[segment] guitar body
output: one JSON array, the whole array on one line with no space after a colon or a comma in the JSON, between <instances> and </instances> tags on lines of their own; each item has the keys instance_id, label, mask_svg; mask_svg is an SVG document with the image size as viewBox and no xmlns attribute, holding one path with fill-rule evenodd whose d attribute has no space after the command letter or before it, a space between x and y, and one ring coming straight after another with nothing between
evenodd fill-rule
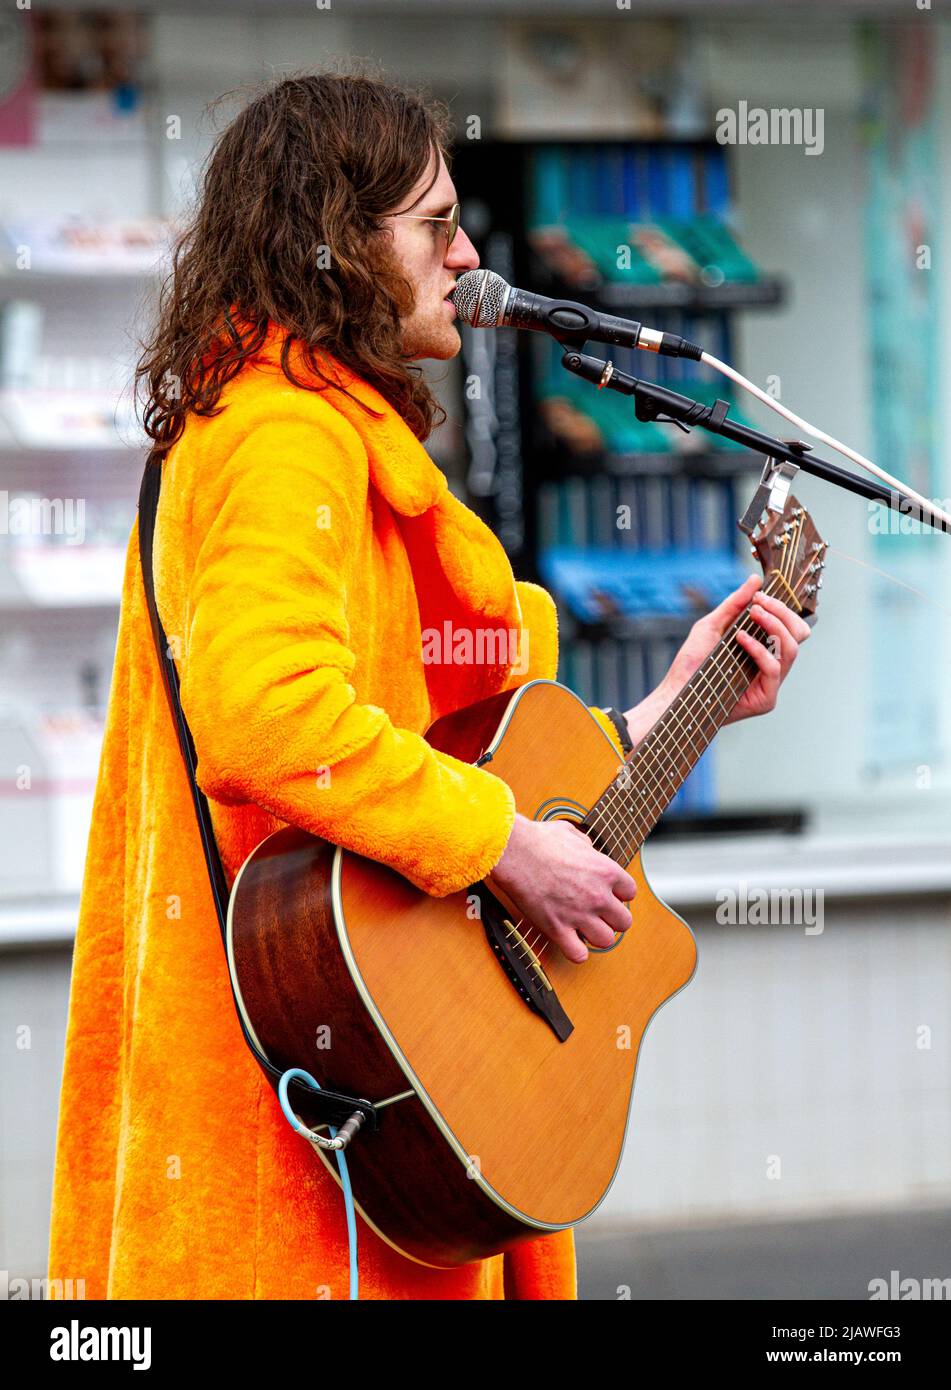
<instances>
[{"instance_id":1,"label":"guitar body","mask_svg":"<svg viewBox=\"0 0 951 1390\"><path fill-rule=\"evenodd\" d=\"M366 1221L403 1255L427 1265L451 1268L581 1222L604 1200L621 1160L641 1040L655 1011L692 978L697 947L689 927L653 894L637 856L626 866L638 886L629 930L576 966L524 921L518 929L534 946L557 1010L550 1020L531 1007L494 948L481 915L521 919L490 881L444 898L431 897L385 866L292 827L266 838L242 866L230 896L228 953L239 1008L263 1052L278 1068L304 1067L324 1086L382 1104L378 1132L361 1131L346 1152L355 1203ZM431 745L470 763L481 760L512 787L519 812L538 821L560 816L580 820L622 766L615 747L579 697L555 681L537 680L439 720L425 735ZM336 1178L336 1159L314 1147ZM310 1124L304 1102L296 1110Z\"/></svg>"}]
</instances>

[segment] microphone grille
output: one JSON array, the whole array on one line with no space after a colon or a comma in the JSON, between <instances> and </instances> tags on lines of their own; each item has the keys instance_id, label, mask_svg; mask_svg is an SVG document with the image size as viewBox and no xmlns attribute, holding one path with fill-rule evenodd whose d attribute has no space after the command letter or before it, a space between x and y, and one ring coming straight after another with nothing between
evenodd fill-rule
<instances>
[{"instance_id":1,"label":"microphone grille","mask_svg":"<svg viewBox=\"0 0 951 1390\"><path fill-rule=\"evenodd\" d=\"M503 321L503 313L511 287L501 276L487 269L479 269L463 273L459 278L450 296L460 320L474 327L486 328L500 326Z\"/></svg>"}]
</instances>

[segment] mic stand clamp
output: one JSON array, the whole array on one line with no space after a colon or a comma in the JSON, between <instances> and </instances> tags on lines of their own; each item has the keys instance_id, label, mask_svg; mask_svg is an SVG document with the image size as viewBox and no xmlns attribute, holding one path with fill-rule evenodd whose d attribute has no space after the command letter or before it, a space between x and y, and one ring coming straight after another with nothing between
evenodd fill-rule
<instances>
[{"instance_id":1,"label":"mic stand clamp","mask_svg":"<svg viewBox=\"0 0 951 1390\"><path fill-rule=\"evenodd\" d=\"M635 399L635 415L641 422L674 424L686 434L690 434L692 426L669 414L663 413L663 407L656 399L646 394L636 394ZM729 403L718 398L711 408L699 407L706 412L702 422L704 428L713 433L720 433L722 425L728 413Z\"/></svg>"}]
</instances>

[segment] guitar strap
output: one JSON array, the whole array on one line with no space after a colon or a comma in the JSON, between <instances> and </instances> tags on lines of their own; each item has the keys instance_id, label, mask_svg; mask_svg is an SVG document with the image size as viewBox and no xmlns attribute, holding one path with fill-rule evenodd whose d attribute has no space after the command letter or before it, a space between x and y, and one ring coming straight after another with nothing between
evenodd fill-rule
<instances>
[{"instance_id":1,"label":"guitar strap","mask_svg":"<svg viewBox=\"0 0 951 1390\"><path fill-rule=\"evenodd\" d=\"M214 832L208 800L196 782L197 758L193 740L180 701L178 672L157 609L154 590L153 559L153 539L162 479L162 465L153 452L146 462L138 502L139 552L146 598L161 675L176 731L192 795L215 908L227 959L227 925L229 894L226 876ZM318 1122L341 1126L358 1110L364 1113L364 1128L377 1129L377 1113L371 1102L322 1088L318 1092L296 1077L289 1082L288 1091L293 1103L305 1103L308 1114L318 1115ZM237 998L234 981L229 971L235 1008L245 1041L276 1094L283 1071L268 1060L251 1037Z\"/></svg>"}]
</instances>

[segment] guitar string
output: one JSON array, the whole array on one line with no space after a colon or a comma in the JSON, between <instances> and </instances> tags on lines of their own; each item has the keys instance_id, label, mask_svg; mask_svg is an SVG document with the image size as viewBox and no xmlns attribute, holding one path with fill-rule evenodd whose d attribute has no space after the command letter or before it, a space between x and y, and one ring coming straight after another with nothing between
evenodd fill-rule
<instances>
[{"instance_id":1,"label":"guitar string","mask_svg":"<svg viewBox=\"0 0 951 1390\"><path fill-rule=\"evenodd\" d=\"M662 788L659 780L650 769L673 745L667 741L672 738L676 716L672 718L665 711L665 723L659 726L649 750L645 750L642 742L634 752L648 753L648 764L637 784L650 811L659 815L663 808ZM624 842L622 835L622 817L617 813L611 792L605 792L599 802L603 806L589 825L588 832L602 850L620 863L618 851ZM738 666L731 673L726 669L726 659L734 661L733 654L727 643L710 669L710 674L726 674L717 697L717 702L722 704L719 697L728 686L733 694L733 682ZM525 941L538 957L545 955L544 933L534 927L534 935L526 934ZM691 734L691 742L696 752L694 740L698 732L703 738L703 731L696 727ZM701 687L698 683L687 699L695 697ZM709 676L704 676L704 683L709 683ZM738 626L728 635L731 639ZM658 758L650 758L656 750ZM624 767L630 767L632 763L626 762Z\"/></svg>"},{"instance_id":2,"label":"guitar string","mask_svg":"<svg viewBox=\"0 0 951 1390\"><path fill-rule=\"evenodd\" d=\"M720 669L725 665L727 660L736 661L736 655L734 650L728 646L729 639L738 631L748 631L755 630L741 626L748 615L748 609L736 622L727 633L725 633L718 644L722 648L721 655L709 668L713 671ZM797 536L795 544L787 546L780 568L773 571L766 584L763 592L770 593L770 586L774 577L778 578L780 584L784 585L786 589L791 591L786 576L783 572L782 566L788 565L790 573L795 563L801 542L801 537ZM665 722L663 729L666 736L666 723L668 722L672 725L680 720L680 713L681 707L686 708L687 702L681 698L672 705L661 719ZM742 649L740 649L740 661L734 673L743 674L743 658L747 662L752 662L752 657ZM715 723L711 736L707 738L701 753L706 750L720 726ZM672 743L664 743L661 748L661 752L669 754L672 750L676 751L676 745ZM661 812L669 799L661 801L659 807L653 807L658 816ZM715 697L726 717L729 713L723 705L718 693ZM636 749L626 761L625 766L630 767L636 754ZM731 678L727 682L731 695L736 695ZM803 522L797 521L794 532L801 531ZM611 788L601 795L603 799L611 795ZM709 684L709 676L703 675L700 680ZM663 794L664 789L655 779L655 784ZM705 731L698 725L697 730L703 736ZM624 840L618 839L617 848L624 844ZM682 723L678 733L684 733L684 727ZM698 681L697 691L701 690L701 683ZM709 698L705 703L709 707ZM639 746L643 747L644 739ZM650 783L647 791L651 790ZM692 746L692 733L690 739ZM755 603L755 598L750 602ZM626 785L622 790L627 790ZM616 830L614 834L617 839ZM617 785L617 778L614 783ZM591 822L593 827L595 822Z\"/></svg>"},{"instance_id":3,"label":"guitar string","mask_svg":"<svg viewBox=\"0 0 951 1390\"><path fill-rule=\"evenodd\" d=\"M951 609L940 603L930 594L878 567L849 554L837 547L829 545L823 541L823 548L830 553L837 554L867 569L878 576L886 579L920 598L924 599L931 604L940 608L951 614ZM688 729L684 729L686 735L695 754L696 749L693 743L693 736ZM619 848L620 842L613 847ZM764 591L768 592L768 584ZM675 717L679 720L679 714ZM709 746L709 742L704 746ZM630 758L634 757L633 753Z\"/></svg>"},{"instance_id":4,"label":"guitar string","mask_svg":"<svg viewBox=\"0 0 951 1390\"><path fill-rule=\"evenodd\" d=\"M616 826L620 826L622 819L618 816L612 816L613 806L605 797L605 809L599 813L598 819L604 820L609 828L606 833L604 825L597 825L597 838L605 847L602 852L608 853L620 863L616 853L612 853L611 838L617 842L613 847L615 851L624 843ZM644 799L655 814L655 818L662 812L665 803L660 796L655 798L654 790L662 791L659 781L648 772L638 781L638 789L643 792ZM546 940L545 935L539 928L533 927L532 934L526 933L524 940L527 946L539 959L545 954L550 943ZM733 675L728 675L720 690L720 694L728 687L733 691L732 680L741 669L735 662L735 658L726 646L710 671L719 673L724 670L727 658L734 663ZM668 750L666 740L672 731L665 726L658 730L657 741L657 751L659 755ZM517 929L521 928L525 919L521 918L515 925ZM643 740L636 751L643 751ZM591 830L595 830L596 823L592 821ZM730 638L739 626L729 633ZM692 693L700 689L699 684ZM627 863L633 857L628 855ZM704 677L705 682L710 678Z\"/></svg>"},{"instance_id":5,"label":"guitar string","mask_svg":"<svg viewBox=\"0 0 951 1390\"><path fill-rule=\"evenodd\" d=\"M656 822L670 798L653 768L659 764L661 756L674 748L673 736L678 732L679 715L675 712L673 716L668 715L649 748L645 750L642 742L635 751L648 754L647 763L636 783L645 807ZM597 842L597 847L623 865L631 861L633 854L621 855L621 846L628 843L629 832L625 833L626 810L618 810L618 787L616 783L614 789L603 795L603 808L591 823L588 832ZM720 697L729 690L732 696L738 694L733 683L737 675L743 675L743 669L727 641L709 673L724 676L716 692L716 701L726 713ZM696 755L696 739L705 740L701 753L708 746L719 726L715 724L709 736L700 724L692 722L689 739ZM539 957L548 950L542 932L533 938L526 936L526 941ZM695 698L711 681L708 674L694 688L690 695ZM750 627L737 624L728 635L730 641L738 630L750 631ZM741 650L740 658L752 662L753 658Z\"/></svg>"},{"instance_id":6,"label":"guitar string","mask_svg":"<svg viewBox=\"0 0 951 1390\"><path fill-rule=\"evenodd\" d=\"M753 659L749 653L741 650L737 663L737 652L728 644L739 630L752 631L747 625L748 613L741 616L729 631L720 639L720 651L712 663L705 663L706 669L686 699L683 695L674 707L674 718L670 718L668 709L666 722L659 725L652 742L660 746L658 752L670 752L671 746L667 737L676 730L672 727L680 722L679 707L685 707L702 692L705 686L712 689L711 675L726 675L725 681L721 683L716 699L725 715L726 710L719 698L726 686L734 697L738 694L732 683L737 674L744 674L742 662L753 664ZM614 803L618 800L617 793L622 789L616 781L602 796L605 808L595 817L591 827L606 844L605 853L613 850L612 857L616 857L621 843L626 846L623 858L616 861L625 864L630 862L635 844L645 838L641 828L636 826L634 844L629 843L629 835L622 840L613 823L621 819L612 814L615 810ZM646 794L644 798L652 803L653 821L657 819L669 799L669 795L654 801L652 794L651 777L642 778L642 788ZM545 935L534 928L535 936L525 935L526 948L535 952L537 959L545 954L550 943L538 944ZM698 733L704 740L704 750L719 727L715 724L710 734L699 726L691 729L689 737L695 754L694 736ZM604 825L598 822L606 822L611 828L611 833L604 836ZM783 562L788 558L790 562L795 551L788 548ZM654 778L654 785L663 792L659 782ZM645 751L643 741L638 746L642 753ZM515 931L524 923L523 917L516 926ZM764 591L769 593L770 587L769 581ZM709 711L709 697L704 705ZM625 819L630 820L629 813L625 812ZM761 632L761 628L756 623L755 628ZM612 847L610 843L612 839L616 842ZM794 550L798 551L798 542ZM681 733L684 727L681 723Z\"/></svg>"},{"instance_id":7,"label":"guitar string","mask_svg":"<svg viewBox=\"0 0 951 1390\"><path fill-rule=\"evenodd\" d=\"M837 546L828 545L829 552L846 559L903 588L932 605L937 607L947 614L951 614L951 608L935 599L933 594L921 590L915 586L876 566L849 554Z\"/></svg>"},{"instance_id":8,"label":"guitar string","mask_svg":"<svg viewBox=\"0 0 951 1390\"><path fill-rule=\"evenodd\" d=\"M695 756L695 762L707 748L718 730L719 726L715 725L711 735L707 737L706 732L699 724L691 729L689 725L685 726L680 720L680 707L682 702L678 701L666 711L662 718L673 727L674 724L680 725L678 731L685 735ZM920 597L924 598L940 607L945 607L935 601L933 597L877 567L859 560L836 547L831 547L823 541L822 548L841 555L846 558L871 570L875 573L907 589ZM667 800L662 799L658 802L654 801L652 794L655 787L659 790L663 798L664 789L656 779L651 780L649 776L641 780L640 790L644 793L644 800L648 802L648 809L654 813L654 819L651 824L656 823L656 820L666 807ZM612 852L612 857L615 857L616 853L622 844L627 845L627 841L619 839L617 829L612 829L610 834L603 835L604 826L597 823L599 818L605 818L609 807L607 799L607 793L603 793L601 798L605 800L605 807L591 824L591 829L596 830L599 836L607 845ZM742 661L751 662L752 658L749 653L743 651L739 662L737 662L735 653L731 649L728 656L735 664L734 674L743 673ZM739 630L749 631L753 630L743 626L743 618L720 640L725 647L729 639ZM526 943L531 950L537 945L538 941L544 938L544 933L539 933L534 938L526 937ZM698 755L694 740L697 733L702 738L706 738L705 744ZM632 848L636 848L639 839L641 843L645 837L638 828ZM733 690L732 678L727 678L726 685L731 695L735 695L737 691ZM638 749L633 751L626 761L626 766L630 767ZM723 663L718 659L710 669L714 671L722 668ZM536 953L540 956L545 953L548 945L547 940ZM798 540L795 552L788 550L787 554L792 560L794 553L798 555L799 542ZM616 862L629 863L633 857L632 853L625 859ZM669 748L661 742L661 751L669 751ZM769 593L769 580L763 591ZM801 529L802 521L797 521L796 526ZM718 703L723 707L718 694L716 698ZM773 573L779 573L781 578L785 578L780 570ZM709 675L702 678L709 683ZM524 918L519 921L518 926L522 926ZM643 747L643 741L638 746L639 750ZM616 842L612 845L609 843L612 839ZM665 726L663 730L665 736L667 731ZM623 788L617 784L619 791ZM790 589L787 582L785 588ZM951 612L951 608L945 611Z\"/></svg>"},{"instance_id":9,"label":"guitar string","mask_svg":"<svg viewBox=\"0 0 951 1390\"><path fill-rule=\"evenodd\" d=\"M667 784L653 776L642 777L639 787L651 818L646 824L641 824L641 817L630 815L630 777L617 778L604 796L605 811L591 823L601 833L606 820L609 833L598 837L607 843L608 851L622 864L629 863L636 849L671 799L668 773ZM660 756L672 754L682 782L691 769L680 767L685 736L697 758L696 738L702 742L701 752L707 748L721 725L711 717L709 691L714 686L706 671L697 683L691 701L680 700L669 710L659 738L653 740L660 748L649 747L645 752L648 763L658 764ZM731 642L737 631L762 631L758 624L752 625L746 613L721 640L721 653L708 669L712 673L725 675L725 679L714 692L714 698L726 718L729 713L721 698L728 689L734 705L739 695L733 681L738 676L747 678L756 671L754 659L745 650L736 648ZM784 570L792 571L801 545L801 536L797 533L794 544L787 546L781 568L774 572L795 598L795 592L788 584ZM697 719L698 697L705 693L706 699ZM635 752L625 764L631 767ZM677 735L675 740L668 738L668 734ZM768 581L765 592L772 588ZM622 813L617 815L618 802Z\"/></svg>"},{"instance_id":10,"label":"guitar string","mask_svg":"<svg viewBox=\"0 0 951 1390\"><path fill-rule=\"evenodd\" d=\"M710 687L711 683L706 667L712 672L720 672L732 662L735 668L725 681L732 697L737 693L733 686L733 676L743 673L742 661L752 662L753 658L744 649L739 649L739 663L736 650L728 644L738 631L749 631L754 630L743 625L749 615L747 610L721 638L718 644L720 652L712 664L708 662L701 668L700 679L691 695L695 696L703 692L703 686ZM696 719L685 724L680 717L690 703L682 694L658 721L658 735L662 734L663 738L655 737L662 753L676 752L682 744L681 735L686 735L696 755L696 749L692 741L697 733L704 738L706 732ZM618 775L600 799L605 802L605 810L597 814L590 826L600 835L604 827L597 822L606 818L612 833L606 838L615 840L615 850L626 843L627 837L621 838L618 830L613 827L616 821L623 831L625 820L629 819L627 811L627 800L623 793L629 790L629 776ZM798 540L794 551L788 548L782 563L793 565L799 544ZM619 799L623 803L622 816L611 819L610 814ZM726 717L729 713L719 696L724 692L722 688L713 696ZM701 717L709 719L709 689L708 688ZM635 749L625 761L625 769L630 769L637 754ZM658 814L666 804L664 800L650 808ZM652 782L663 795L665 789L655 777ZM677 733L678 739L676 743L667 739L668 732ZM785 583L785 577L781 571L773 571L781 581ZM769 593L773 576L769 577L764 592ZM707 738L701 753L709 746L712 736ZM713 735L721 727L714 722ZM645 739L637 746L643 750ZM649 783L648 791L652 790Z\"/></svg>"},{"instance_id":11,"label":"guitar string","mask_svg":"<svg viewBox=\"0 0 951 1390\"><path fill-rule=\"evenodd\" d=\"M752 623L748 609L721 638L718 644L720 650L712 662L705 663L700 678L686 697L682 694L678 701L661 718L649 751L656 763L658 754L668 753L676 747L682 747L682 739L677 745L669 740L669 734L684 733L685 727L679 717L705 688L708 696L701 717L709 719L709 691L714 690L715 699L724 714L729 714L719 697L728 689L732 697L738 696L733 684L735 676L748 674L748 664L755 666L753 657L744 650L729 645L738 631L763 631L759 624ZM616 779L602 795L603 809L598 812L590 827L608 847L605 851L615 858L622 845L625 858L615 861L624 864L631 862L638 843L646 837L641 828L631 817L627 800L622 794L629 789ZM653 825L671 799L657 778L648 776L638 785L653 814ZM784 569L791 571L801 544L802 521L798 519L794 526L795 544L787 546L780 568L774 571L763 590L768 595L773 577L777 576L795 597L795 590L789 586ZM697 734L705 740L701 753L707 748L721 725L715 724L710 734L695 720L687 737L697 758L694 739ZM547 952L550 941L546 940L539 946L545 935L534 927L534 936L526 934L524 945L539 958ZM643 739L624 765L628 768L637 751L645 752ZM623 838L619 832L626 826L634 826L634 840L630 841L630 830ZM725 675L718 689L714 689L711 677ZM624 804L621 814L617 814L617 802ZM513 930L520 928L526 919L521 918ZM808 576L808 570L800 579L800 585ZM655 800L653 794L655 788L661 795Z\"/></svg>"},{"instance_id":12,"label":"guitar string","mask_svg":"<svg viewBox=\"0 0 951 1390\"><path fill-rule=\"evenodd\" d=\"M681 697L665 711L658 721L655 734L646 748L644 739L625 761L622 769L599 799L594 817L586 825L586 832L606 847L604 852L612 853L622 847L627 839L624 833L627 807L622 794L630 788L630 771L639 752L646 763L638 784L649 810L659 813L666 803L664 782L654 769L660 764L655 754L675 753L687 740L697 760L709 743L709 739L698 752L695 739L703 739L705 731L699 720L710 718L711 692L715 703L726 716L729 712L723 702L727 690L734 696L733 678L741 668L736 665L736 654L729 645L737 631L746 630L737 622L718 644L719 651L708 672L695 684L687 698ZM727 679L714 691L709 675L724 673ZM734 669L729 672L727 662L734 663ZM700 708L700 695L705 697Z\"/></svg>"},{"instance_id":13,"label":"guitar string","mask_svg":"<svg viewBox=\"0 0 951 1390\"><path fill-rule=\"evenodd\" d=\"M714 696L725 716L729 713L720 698L728 687L735 705L738 693L733 684L736 675L746 677L747 687L756 669L752 656L744 650L738 651L731 643L737 631L763 631L757 623L751 629L749 616L746 612L721 639L721 650L714 662L707 667L688 699L678 701L646 750L643 742L638 746L647 757L648 769L652 760L655 766L663 754L682 753L682 737L673 745L667 735L677 732L682 736L686 731L695 755L697 750L694 740L699 734L705 752L720 726L714 718L711 730L694 718L685 726L681 719L681 710L686 712L691 704L696 708L698 695L714 687L710 675L725 675ZM638 787L651 815L647 823L642 825L640 816L631 818L629 802L629 779L616 780L604 795L605 811L591 823L601 832L605 827L597 822L607 820L611 833L598 835L606 845L605 851L624 865L628 863L670 800L670 787L642 771ZM788 566L790 573L798 554L802 538L797 534L794 545L787 547L778 577L785 582L784 569ZM700 715L700 721L710 721L709 696ZM615 811L619 800L624 805L620 818ZM681 769L681 782L691 769ZM547 940L540 948L542 955L548 950ZM786 582L786 588L795 597L795 592ZM627 763L628 768L636 754L632 754ZM656 788L660 793L658 798L653 795ZM805 582L808 572L799 581Z\"/></svg>"},{"instance_id":14,"label":"guitar string","mask_svg":"<svg viewBox=\"0 0 951 1390\"><path fill-rule=\"evenodd\" d=\"M660 753L676 752L683 744L680 738L667 740L668 733L686 737L698 759L709 744L709 738L698 755L694 742L695 735L703 736L705 731L696 719L683 720L682 716L690 703L680 698L661 717L658 733L663 732L664 740L658 739ZM602 796L604 807L591 822L591 830L608 843L614 838L613 848L620 848L625 842L620 833L624 827L625 815L611 817L618 799L617 793L629 790L628 780L621 772ZM728 644L737 632L753 630L742 626L745 614L719 641L720 654L710 667L711 673L723 670L729 662L737 663L737 654ZM710 687L710 677L705 674L697 684L692 694L705 693L704 708L700 712L701 718L709 718L710 690L703 691L704 686ZM663 797L665 789L660 780L648 777L647 793L656 788ZM736 664L735 669L724 685L732 697L738 692L733 688L732 675L742 672L742 665ZM725 716L729 714L720 697L726 692L722 687L712 695ZM740 660L752 661L752 657L742 649L738 649ZM637 749L625 761L625 768L631 768ZM653 809L660 811L667 802L662 800ZM714 724L714 734L720 725ZM769 593L768 585L763 592ZM643 739L638 747L643 748Z\"/></svg>"},{"instance_id":15,"label":"guitar string","mask_svg":"<svg viewBox=\"0 0 951 1390\"><path fill-rule=\"evenodd\" d=\"M951 614L951 607L941 603L935 598L934 594L922 590L916 586L867 561L853 555L836 546L823 542L824 547L828 553L837 555L904 589L911 594L942 610L945 614Z\"/></svg>"}]
</instances>

